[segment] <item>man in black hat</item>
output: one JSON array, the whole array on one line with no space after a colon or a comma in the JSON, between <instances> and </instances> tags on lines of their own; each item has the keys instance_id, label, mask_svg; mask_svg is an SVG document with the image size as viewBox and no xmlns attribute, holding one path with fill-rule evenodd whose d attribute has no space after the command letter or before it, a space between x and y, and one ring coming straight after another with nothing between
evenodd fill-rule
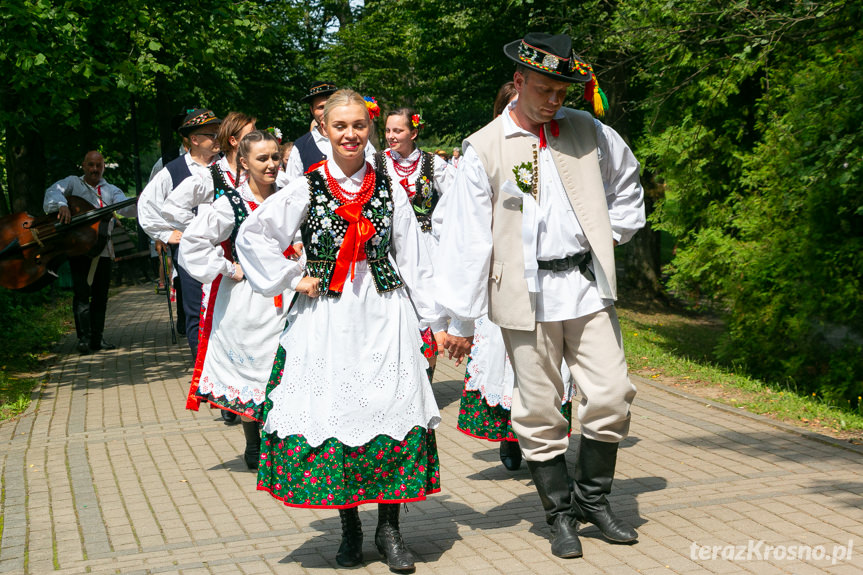
<instances>
[{"instance_id":1,"label":"man in black hat","mask_svg":"<svg viewBox=\"0 0 863 575\"><path fill-rule=\"evenodd\" d=\"M216 139L221 121L210 109L186 109L186 114L178 130L188 148L187 153L169 162L145 187L139 199L139 223L149 236L170 246L173 262L177 271L177 306L182 305L185 318L185 332L194 359L197 355L198 331L202 298L202 285L186 273L178 263L177 250L182 233L165 220L161 211L167 197L182 181L189 177L210 178L209 165L218 157L219 145Z\"/></svg>"},{"instance_id":2,"label":"man in black hat","mask_svg":"<svg viewBox=\"0 0 863 575\"><path fill-rule=\"evenodd\" d=\"M279 184L284 185L303 175L312 167L331 156L332 151L330 142L326 134L323 130L323 115L324 107L329 97L338 90L334 83L321 81L313 84L307 95L303 97L301 101L309 103L309 110L313 120L313 126L309 131L295 140L286 165L284 179ZM370 159L374 156L375 150L374 146L368 141L365 151L366 158Z\"/></svg>"},{"instance_id":3,"label":"man in black hat","mask_svg":"<svg viewBox=\"0 0 863 575\"><path fill-rule=\"evenodd\" d=\"M439 249L436 271L439 300L453 318L444 348L457 358L469 351L473 330L472 320L486 313L500 327L516 380L511 413L513 425L552 530L552 554L565 558L582 556L576 522L594 523L612 543L634 543L637 531L613 513L607 498L611 489L619 442L627 436L635 389L628 377L620 329L613 303L617 293L613 247L630 239L645 221L638 163L618 134L586 113L562 106L572 83L585 87L597 106L603 102L591 67L573 52L570 38L564 35L530 34L505 46L505 55L518 64L513 78L518 97L499 117L464 141L462 158L452 193L447 195ZM577 412L582 429L572 492L564 455L569 445L568 422L560 412L563 384L559 365L565 360L582 397Z\"/></svg>"}]
</instances>

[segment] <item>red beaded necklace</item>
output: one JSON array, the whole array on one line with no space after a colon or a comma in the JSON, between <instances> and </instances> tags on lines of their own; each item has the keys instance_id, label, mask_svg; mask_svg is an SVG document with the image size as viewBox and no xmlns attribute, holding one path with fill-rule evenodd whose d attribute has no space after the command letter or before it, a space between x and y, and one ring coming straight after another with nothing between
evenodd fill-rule
<instances>
[{"instance_id":1,"label":"red beaded necklace","mask_svg":"<svg viewBox=\"0 0 863 575\"><path fill-rule=\"evenodd\" d=\"M356 195L352 194L350 198L348 193L342 188L331 174L328 168L328 161L324 165L327 184L328 188L331 194L343 204L358 203L362 205L369 201L374 192L375 184L375 173L370 164L366 163L366 173L360 188Z\"/></svg>"},{"instance_id":2,"label":"red beaded necklace","mask_svg":"<svg viewBox=\"0 0 863 575\"><path fill-rule=\"evenodd\" d=\"M411 175L415 172L422 157L421 153L414 162L406 166L402 166L394 157L393 159L391 152L387 150L387 154L392 160L393 166L396 173L403 178Z\"/></svg>"}]
</instances>

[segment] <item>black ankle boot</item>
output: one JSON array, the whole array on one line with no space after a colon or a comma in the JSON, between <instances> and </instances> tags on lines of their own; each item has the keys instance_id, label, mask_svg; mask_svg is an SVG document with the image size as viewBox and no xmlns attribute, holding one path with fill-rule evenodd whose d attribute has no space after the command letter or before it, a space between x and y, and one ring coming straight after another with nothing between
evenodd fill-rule
<instances>
[{"instance_id":1,"label":"black ankle boot","mask_svg":"<svg viewBox=\"0 0 863 575\"><path fill-rule=\"evenodd\" d=\"M382 558L386 560L388 566L392 572L401 573L412 573L415 569L415 558L405 545L399 530L399 504L382 504L378 505L379 516L375 537L375 544Z\"/></svg>"},{"instance_id":2,"label":"black ankle boot","mask_svg":"<svg viewBox=\"0 0 863 575\"><path fill-rule=\"evenodd\" d=\"M578 522L595 524L606 539L615 543L631 543L637 540L638 535L634 528L614 515L607 497L611 490L616 463L618 443L608 443L589 439L582 436L578 453L573 494L573 509Z\"/></svg>"},{"instance_id":3,"label":"black ankle boot","mask_svg":"<svg viewBox=\"0 0 863 575\"><path fill-rule=\"evenodd\" d=\"M260 424L256 421L242 421L242 425L246 441L246 447L244 453L244 459L249 469L257 469L260 456L261 433L260 428Z\"/></svg>"},{"instance_id":4,"label":"black ankle boot","mask_svg":"<svg viewBox=\"0 0 863 575\"><path fill-rule=\"evenodd\" d=\"M505 440L500 442L499 454L501 461L508 471L515 471L519 469L522 461L522 455L518 443Z\"/></svg>"},{"instance_id":5,"label":"black ankle boot","mask_svg":"<svg viewBox=\"0 0 863 575\"><path fill-rule=\"evenodd\" d=\"M363 536L362 527L357 507L347 509L339 509L339 515L341 520L342 532L342 537L340 546L336 555L336 562L343 567L354 567L363 563L363 555L362 550Z\"/></svg>"},{"instance_id":6,"label":"black ankle boot","mask_svg":"<svg viewBox=\"0 0 863 575\"><path fill-rule=\"evenodd\" d=\"M547 523L551 526L552 539L551 550L553 555L563 558L576 558L582 556L582 548L577 532L577 524L573 516L572 499L568 483L568 475L564 455L560 455L551 460L542 462L527 461L527 463L546 514Z\"/></svg>"}]
</instances>

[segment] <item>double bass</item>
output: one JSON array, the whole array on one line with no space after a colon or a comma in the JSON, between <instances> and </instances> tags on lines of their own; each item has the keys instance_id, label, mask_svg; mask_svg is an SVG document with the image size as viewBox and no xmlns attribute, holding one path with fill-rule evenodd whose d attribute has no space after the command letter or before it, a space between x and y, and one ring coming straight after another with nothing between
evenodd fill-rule
<instances>
[{"instance_id":1,"label":"double bass","mask_svg":"<svg viewBox=\"0 0 863 575\"><path fill-rule=\"evenodd\" d=\"M103 250L109 238L110 222L114 211L137 202L137 197L100 208L96 208L82 198L71 196L66 199L72 216L70 223L64 224L57 219L57 213L35 217L23 211L0 218L0 286L10 289L24 291L36 291L56 280L58 267L69 257L76 256L97 257Z\"/></svg>"}]
</instances>

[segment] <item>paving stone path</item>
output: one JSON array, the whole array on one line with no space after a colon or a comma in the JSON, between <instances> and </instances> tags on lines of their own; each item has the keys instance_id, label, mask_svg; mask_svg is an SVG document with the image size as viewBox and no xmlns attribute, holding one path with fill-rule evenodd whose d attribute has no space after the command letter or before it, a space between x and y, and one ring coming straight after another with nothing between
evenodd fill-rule
<instances>
[{"instance_id":1,"label":"paving stone path","mask_svg":"<svg viewBox=\"0 0 863 575\"><path fill-rule=\"evenodd\" d=\"M223 424L216 411L185 412L184 402L191 366L185 341L171 345L164 299L139 286L112 296L106 337L119 349L81 357L68 337L40 395L25 415L0 425L0 531L0 573L48 574L282 574L335 572L334 556L340 534L339 518L334 511L290 509L255 488L255 476L240 459L244 441L240 426ZM443 492L410 507L401 520L406 540L419 559L417 573L651 574L738 573L863 574L863 453L853 447L778 427L765 420L681 395L638 378L631 433L621 449L612 502L617 511L639 528L640 541L632 546L609 545L592 526L581 527L584 558L564 561L550 556L547 526L526 467L511 474L498 461L496 447L455 431L463 370L442 360L433 386L444 418L438 433ZM388 574L371 543L377 514L369 505L359 513L365 524L367 565L351 572Z\"/></svg>"}]
</instances>

